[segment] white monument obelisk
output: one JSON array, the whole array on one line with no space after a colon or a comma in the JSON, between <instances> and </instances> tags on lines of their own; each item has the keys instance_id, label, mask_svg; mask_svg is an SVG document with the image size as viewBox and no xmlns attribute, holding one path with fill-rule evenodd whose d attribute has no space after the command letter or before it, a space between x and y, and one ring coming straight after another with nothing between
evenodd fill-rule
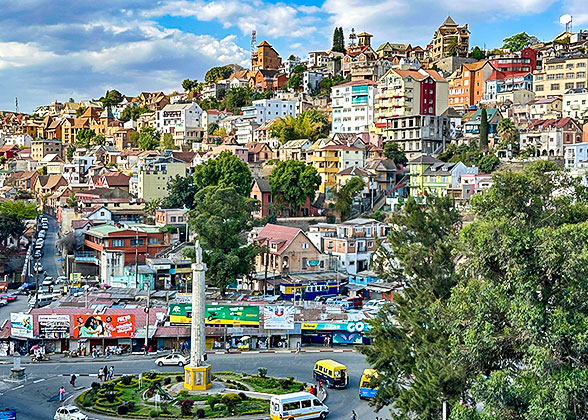
<instances>
[{"instance_id":1,"label":"white monument obelisk","mask_svg":"<svg viewBox=\"0 0 588 420\"><path fill-rule=\"evenodd\" d=\"M185 366L185 378L184 387L189 390L205 390L211 388L212 384L211 379L211 365L204 362L206 336L205 331L205 278L206 266L203 262L202 255L202 251L198 239L195 244L195 261L192 265L192 300L191 339L191 356L189 365Z\"/></svg>"}]
</instances>

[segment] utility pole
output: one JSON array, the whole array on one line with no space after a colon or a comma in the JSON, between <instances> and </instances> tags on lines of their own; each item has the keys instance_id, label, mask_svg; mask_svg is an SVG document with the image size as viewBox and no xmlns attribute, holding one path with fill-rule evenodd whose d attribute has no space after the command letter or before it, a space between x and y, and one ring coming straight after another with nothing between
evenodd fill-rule
<instances>
[{"instance_id":1,"label":"utility pole","mask_svg":"<svg viewBox=\"0 0 588 420\"><path fill-rule=\"evenodd\" d=\"M267 294L267 278L268 274L269 254L269 238L270 237L266 238L266 246L265 263L264 286L264 298Z\"/></svg>"}]
</instances>

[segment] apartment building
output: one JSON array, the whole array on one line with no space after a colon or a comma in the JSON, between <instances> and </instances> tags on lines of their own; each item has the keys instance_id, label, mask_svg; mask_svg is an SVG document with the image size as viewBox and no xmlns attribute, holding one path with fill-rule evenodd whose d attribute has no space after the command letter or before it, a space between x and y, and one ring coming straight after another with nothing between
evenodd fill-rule
<instances>
[{"instance_id":1,"label":"apartment building","mask_svg":"<svg viewBox=\"0 0 588 420\"><path fill-rule=\"evenodd\" d=\"M155 199L161 199L167 197L167 186L170 179L176 176L186 177L187 167L184 161L170 157L161 157L153 161L145 164L138 169L138 197L148 202Z\"/></svg>"},{"instance_id":2,"label":"apartment building","mask_svg":"<svg viewBox=\"0 0 588 420\"><path fill-rule=\"evenodd\" d=\"M483 98L485 83L495 70L488 60L483 60L478 62L469 64L467 63L463 64L460 69L453 73L449 78L449 106L458 109L466 109L479 103Z\"/></svg>"},{"instance_id":3,"label":"apartment building","mask_svg":"<svg viewBox=\"0 0 588 420\"><path fill-rule=\"evenodd\" d=\"M198 104L194 102L188 103L167 104L160 110L156 111L156 127L162 134L171 133L174 137L174 144L181 146L185 144L190 144L200 138L203 132L200 124L201 120L202 110Z\"/></svg>"},{"instance_id":4,"label":"apartment building","mask_svg":"<svg viewBox=\"0 0 588 420\"><path fill-rule=\"evenodd\" d=\"M257 47L257 51L253 53L252 58L252 70L276 70L280 68L282 64L282 60L279 55L277 51L266 41L262 41Z\"/></svg>"},{"instance_id":5,"label":"apartment building","mask_svg":"<svg viewBox=\"0 0 588 420\"><path fill-rule=\"evenodd\" d=\"M562 113L563 117L569 117L580 120L584 120L588 115L588 89L570 89L563 94L562 107Z\"/></svg>"},{"instance_id":6,"label":"apartment building","mask_svg":"<svg viewBox=\"0 0 588 420\"><path fill-rule=\"evenodd\" d=\"M431 62L450 56L467 57L469 50L469 41L470 33L467 24L459 26L449 15L443 23L434 34L433 38L427 49L426 53Z\"/></svg>"},{"instance_id":7,"label":"apartment building","mask_svg":"<svg viewBox=\"0 0 588 420\"><path fill-rule=\"evenodd\" d=\"M498 100L499 94L524 90L529 91L533 91L533 77L530 72L522 73L503 72L496 70L492 74L485 82L484 94L482 102L497 102Z\"/></svg>"},{"instance_id":8,"label":"apartment building","mask_svg":"<svg viewBox=\"0 0 588 420\"><path fill-rule=\"evenodd\" d=\"M333 87L331 95L332 101L332 133L356 133L367 132L374 119L374 103L377 90L377 83L370 80L358 80L339 85Z\"/></svg>"},{"instance_id":9,"label":"apartment building","mask_svg":"<svg viewBox=\"0 0 588 420\"><path fill-rule=\"evenodd\" d=\"M588 58L586 53L581 55L551 59L546 61L543 65L542 70L534 72L534 89L537 99L547 98L554 96L562 96L567 91L571 89L583 89L588 87L588 78L587 74Z\"/></svg>"},{"instance_id":10,"label":"apartment building","mask_svg":"<svg viewBox=\"0 0 588 420\"><path fill-rule=\"evenodd\" d=\"M295 117L297 113L296 106L296 101L290 100L268 99L264 99L260 100L252 101L252 106L242 108L244 119L252 118L259 127L267 121L278 118L283 118L288 115Z\"/></svg>"},{"instance_id":11,"label":"apartment building","mask_svg":"<svg viewBox=\"0 0 588 420\"><path fill-rule=\"evenodd\" d=\"M528 47L518 52L512 53L507 55L495 56L489 59L490 64L497 70L501 72L508 73L512 72L515 73L527 73L535 71L537 67L537 50Z\"/></svg>"},{"instance_id":12,"label":"apartment building","mask_svg":"<svg viewBox=\"0 0 588 420\"><path fill-rule=\"evenodd\" d=\"M390 69L379 82L375 100L375 116L374 125L377 133L382 133L388 118L403 116L424 115L441 115L448 107L448 82L437 72L433 70L410 70Z\"/></svg>"},{"instance_id":13,"label":"apartment building","mask_svg":"<svg viewBox=\"0 0 588 420\"><path fill-rule=\"evenodd\" d=\"M50 154L54 154L60 156L58 157L63 158L63 143L59 140L53 140L45 139L43 140L36 140L31 142L31 158L36 161L40 161L46 156Z\"/></svg>"},{"instance_id":14,"label":"apartment building","mask_svg":"<svg viewBox=\"0 0 588 420\"><path fill-rule=\"evenodd\" d=\"M400 148L404 151L408 159L413 159L418 157L423 154L437 154L443 151L451 139L450 117L446 116L424 115L417 115L413 116L391 117L386 119L386 126L383 130L383 134L384 142L388 141L392 141L398 144Z\"/></svg>"},{"instance_id":15,"label":"apartment building","mask_svg":"<svg viewBox=\"0 0 588 420\"><path fill-rule=\"evenodd\" d=\"M540 120L532 121L528 126L527 130L520 135L520 147L522 151L532 147L535 156L556 156L563 157L566 146L582 142L582 135L583 133L582 126L572 119L568 117L565 118Z\"/></svg>"}]
</instances>

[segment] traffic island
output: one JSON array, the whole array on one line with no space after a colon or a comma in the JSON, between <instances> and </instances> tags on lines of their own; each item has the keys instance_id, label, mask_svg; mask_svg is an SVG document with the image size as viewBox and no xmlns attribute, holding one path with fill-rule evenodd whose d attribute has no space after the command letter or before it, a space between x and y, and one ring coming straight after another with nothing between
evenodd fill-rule
<instances>
[{"instance_id":1,"label":"traffic island","mask_svg":"<svg viewBox=\"0 0 588 420\"><path fill-rule=\"evenodd\" d=\"M184 388L185 372L167 373L153 371L144 373L139 376L126 376L104 383L94 382L91 387L80 394L76 400L76 404L87 411L118 418L212 418L243 417L269 414L269 400L273 395L301 391L306 385L291 378L277 378L266 376L263 368L259 375L240 374L229 372L220 372L212 375L212 387L203 390L189 391Z\"/></svg>"}]
</instances>

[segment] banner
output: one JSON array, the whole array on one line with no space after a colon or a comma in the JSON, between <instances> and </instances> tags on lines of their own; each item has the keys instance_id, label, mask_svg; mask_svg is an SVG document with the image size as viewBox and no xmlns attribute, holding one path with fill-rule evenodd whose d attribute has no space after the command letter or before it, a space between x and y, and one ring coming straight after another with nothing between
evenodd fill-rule
<instances>
[{"instance_id":1,"label":"banner","mask_svg":"<svg viewBox=\"0 0 588 420\"><path fill-rule=\"evenodd\" d=\"M263 313L264 325L264 329L294 329L294 320L295 308L292 306L264 306Z\"/></svg>"},{"instance_id":2,"label":"banner","mask_svg":"<svg viewBox=\"0 0 588 420\"><path fill-rule=\"evenodd\" d=\"M17 337L33 338L33 316L29 314L19 313L11 313L11 335Z\"/></svg>"},{"instance_id":3,"label":"banner","mask_svg":"<svg viewBox=\"0 0 588 420\"><path fill-rule=\"evenodd\" d=\"M70 338L70 315L39 315L38 318L39 334L39 338L55 339Z\"/></svg>"},{"instance_id":4,"label":"banner","mask_svg":"<svg viewBox=\"0 0 588 420\"><path fill-rule=\"evenodd\" d=\"M301 323L301 329L306 330L317 330L340 331L346 331L352 333L359 333L370 330L370 325L362 321L351 321L346 323L339 323L317 322L305 322Z\"/></svg>"},{"instance_id":5,"label":"banner","mask_svg":"<svg viewBox=\"0 0 588 420\"><path fill-rule=\"evenodd\" d=\"M115 338L134 337L135 325L134 315L110 315L101 314L97 315L74 315L74 323L73 338L107 338L111 337Z\"/></svg>"},{"instance_id":6,"label":"banner","mask_svg":"<svg viewBox=\"0 0 588 420\"><path fill-rule=\"evenodd\" d=\"M259 326L259 306L229 305L206 305L205 310L205 324L212 325L230 325L235 326L250 325ZM170 304L170 324L191 324L192 308L191 304Z\"/></svg>"},{"instance_id":7,"label":"banner","mask_svg":"<svg viewBox=\"0 0 588 420\"><path fill-rule=\"evenodd\" d=\"M0 411L0 420L16 420L16 410L3 410L5 411Z\"/></svg>"}]
</instances>

